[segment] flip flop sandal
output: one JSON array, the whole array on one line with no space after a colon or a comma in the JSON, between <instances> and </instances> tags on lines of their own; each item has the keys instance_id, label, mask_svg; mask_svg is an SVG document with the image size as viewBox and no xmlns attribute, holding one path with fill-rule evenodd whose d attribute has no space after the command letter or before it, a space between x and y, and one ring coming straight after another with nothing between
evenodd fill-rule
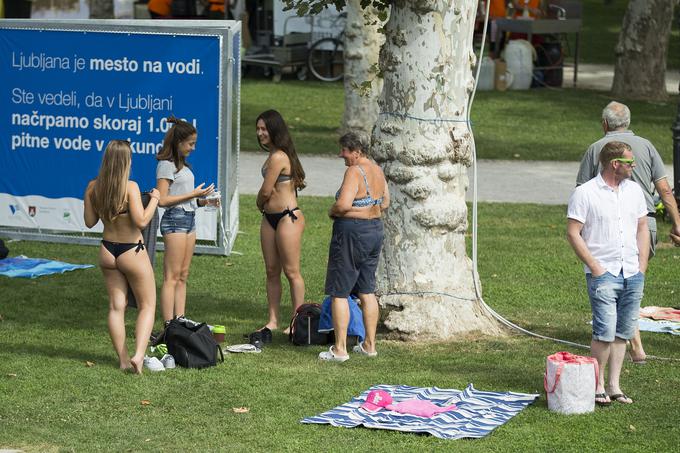
<instances>
[{"instance_id":1,"label":"flip flop sandal","mask_svg":"<svg viewBox=\"0 0 680 453\"><path fill-rule=\"evenodd\" d=\"M612 402L611 401L598 401L598 399L605 400L609 397L606 393L596 393L595 396L595 404L603 407L610 406Z\"/></svg>"},{"instance_id":2,"label":"flip flop sandal","mask_svg":"<svg viewBox=\"0 0 680 453\"><path fill-rule=\"evenodd\" d=\"M240 344L236 345L232 345L225 348L223 352L236 353L260 353L261 349L252 344Z\"/></svg>"},{"instance_id":3,"label":"flip flop sandal","mask_svg":"<svg viewBox=\"0 0 680 453\"><path fill-rule=\"evenodd\" d=\"M272 336L273 338L272 332L269 328L265 327L259 331L261 333L262 341L264 344L268 344L272 343Z\"/></svg>"},{"instance_id":4,"label":"flip flop sandal","mask_svg":"<svg viewBox=\"0 0 680 453\"><path fill-rule=\"evenodd\" d=\"M269 328L265 327L255 331L249 334L245 334L242 336L250 341L255 334L260 334L260 339L263 344L267 344L272 343L273 336L272 332Z\"/></svg>"},{"instance_id":5,"label":"flip flop sandal","mask_svg":"<svg viewBox=\"0 0 680 453\"><path fill-rule=\"evenodd\" d=\"M259 349L262 349L263 345L262 334L260 331L255 331L248 336L249 344L253 345Z\"/></svg>"},{"instance_id":6,"label":"flip flop sandal","mask_svg":"<svg viewBox=\"0 0 680 453\"><path fill-rule=\"evenodd\" d=\"M619 403L624 404L632 404L633 400L629 397L623 393L618 393L616 394L610 395L610 399Z\"/></svg>"}]
</instances>

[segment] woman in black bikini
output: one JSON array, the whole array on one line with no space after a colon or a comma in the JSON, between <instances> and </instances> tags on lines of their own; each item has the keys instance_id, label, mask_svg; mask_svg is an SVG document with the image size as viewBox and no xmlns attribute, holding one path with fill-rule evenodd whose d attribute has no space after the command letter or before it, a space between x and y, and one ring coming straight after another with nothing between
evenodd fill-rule
<instances>
[{"instance_id":1,"label":"woman in black bikini","mask_svg":"<svg viewBox=\"0 0 680 453\"><path fill-rule=\"evenodd\" d=\"M131 149L128 141L114 140L107 145L97 179L88 184L84 197L84 220L87 227L92 229L101 218L103 225L103 239L99 254L101 267L109 297L108 327L114 348L118 356L120 369L133 369L138 375L142 373L144 355L153 326L156 300L156 290L153 270L142 240L141 230L147 225L154 215L160 196L156 189L152 189L150 203L144 209L138 184L129 180L131 161ZM128 284L133 290L139 309L135 330L136 345L134 355L130 358L127 350L124 318L127 300Z\"/></svg>"},{"instance_id":2,"label":"woman in black bikini","mask_svg":"<svg viewBox=\"0 0 680 453\"><path fill-rule=\"evenodd\" d=\"M259 144L269 155L261 170L264 180L257 196L257 207L263 214L260 231L262 251L266 269L266 286L269 315L269 320L262 330L265 341L271 336L270 330L279 328L279 311L282 291L281 274L282 269L289 282L293 311L303 304L305 287L300 271L301 240L305 225L305 218L297 204L297 191L305 187L305 173L300 163L293 143L284 120L277 111L268 110L258 116L256 122L256 132Z\"/></svg>"}]
</instances>

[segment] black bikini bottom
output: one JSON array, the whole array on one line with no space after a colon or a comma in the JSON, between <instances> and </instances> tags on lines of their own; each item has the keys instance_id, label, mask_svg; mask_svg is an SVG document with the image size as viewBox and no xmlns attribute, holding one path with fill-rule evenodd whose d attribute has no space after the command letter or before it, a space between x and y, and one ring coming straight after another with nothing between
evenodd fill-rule
<instances>
[{"instance_id":1,"label":"black bikini bottom","mask_svg":"<svg viewBox=\"0 0 680 453\"><path fill-rule=\"evenodd\" d=\"M121 243L102 240L102 245L115 257L113 258L118 258L120 255L133 248L136 247L135 253L137 253L145 248L141 239L138 243Z\"/></svg>"},{"instance_id":2,"label":"black bikini bottom","mask_svg":"<svg viewBox=\"0 0 680 453\"><path fill-rule=\"evenodd\" d=\"M268 213L264 212L263 215L268 222L275 231L281 219L287 215L291 218L293 222L299 218L293 212L300 210L299 207L296 207L292 209L287 209L281 212L277 213Z\"/></svg>"}]
</instances>

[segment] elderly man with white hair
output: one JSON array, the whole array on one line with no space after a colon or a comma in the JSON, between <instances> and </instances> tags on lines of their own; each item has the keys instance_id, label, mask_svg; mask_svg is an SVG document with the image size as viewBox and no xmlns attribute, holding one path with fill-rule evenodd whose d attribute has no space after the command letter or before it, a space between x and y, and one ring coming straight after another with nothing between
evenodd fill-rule
<instances>
[{"instance_id":1,"label":"elderly man with white hair","mask_svg":"<svg viewBox=\"0 0 680 453\"><path fill-rule=\"evenodd\" d=\"M658 152L652 143L646 139L636 135L629 129L631 117L629 108L621 103L612 101L602 110L602 127L605 135L589 147L582 159L576 181L576 185L582 185L596 176L602 170L599 160L600 151L608 143L614 141L623 142L631 147L635 162L631 179L637 183L642 189L644 194L648 212L648 217L647 221L650 233L650 258L654 255L657 238L657 228L655 216L656 208L654 201L654 191L658 192L661 200L672 221L671 238L676 245L680 245L680 217L675 199L671 188L668 182L664 164ZM646 357L641 341L639 330L636 329L635 336L631 340L631 360L637 364L644 364Z\"/></svg>"}]
</instances>

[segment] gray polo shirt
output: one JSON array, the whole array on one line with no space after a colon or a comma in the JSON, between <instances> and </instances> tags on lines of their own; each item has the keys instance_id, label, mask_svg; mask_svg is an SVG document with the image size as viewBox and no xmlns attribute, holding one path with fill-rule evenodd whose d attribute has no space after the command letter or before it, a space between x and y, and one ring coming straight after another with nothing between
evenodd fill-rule
<instances>
[{"instance_id":1,"label":"gray polo shirt","mask_svg":"<svg viewBox=\"0 0 680 453\"><path fill-rule=\"evenodd\" d=\"M156 179L170 179L169 194L173 196L186 194L194 190L194 175L190 168L185 165L182 169L178 172L174 163L167 160L158 161L156 172ZM193 199L178 204L172 207L181 207L187 211L194 211L197 207L197 203L194 197Z\"/></svg>"},{"instance_id":2,"label":"gray polo shirt","mask_svg":"<svg viewBox=\"0 0 680 453\"><path fill-rule=\"evenodd\" d=\"M643 191L647 207L649 213L655 213L656 209L654 203L655 183L667 176L663 162L658 152L650 141L636 135L631 131L610 131L602 138L590 146L582 158L576 181L577 186L583 184L597 175L601 170L599 163L599 153L607 142L618 141L628 144L631 148L636 162L631 179L639 184Z\"/></svg>"}]
</instances>

